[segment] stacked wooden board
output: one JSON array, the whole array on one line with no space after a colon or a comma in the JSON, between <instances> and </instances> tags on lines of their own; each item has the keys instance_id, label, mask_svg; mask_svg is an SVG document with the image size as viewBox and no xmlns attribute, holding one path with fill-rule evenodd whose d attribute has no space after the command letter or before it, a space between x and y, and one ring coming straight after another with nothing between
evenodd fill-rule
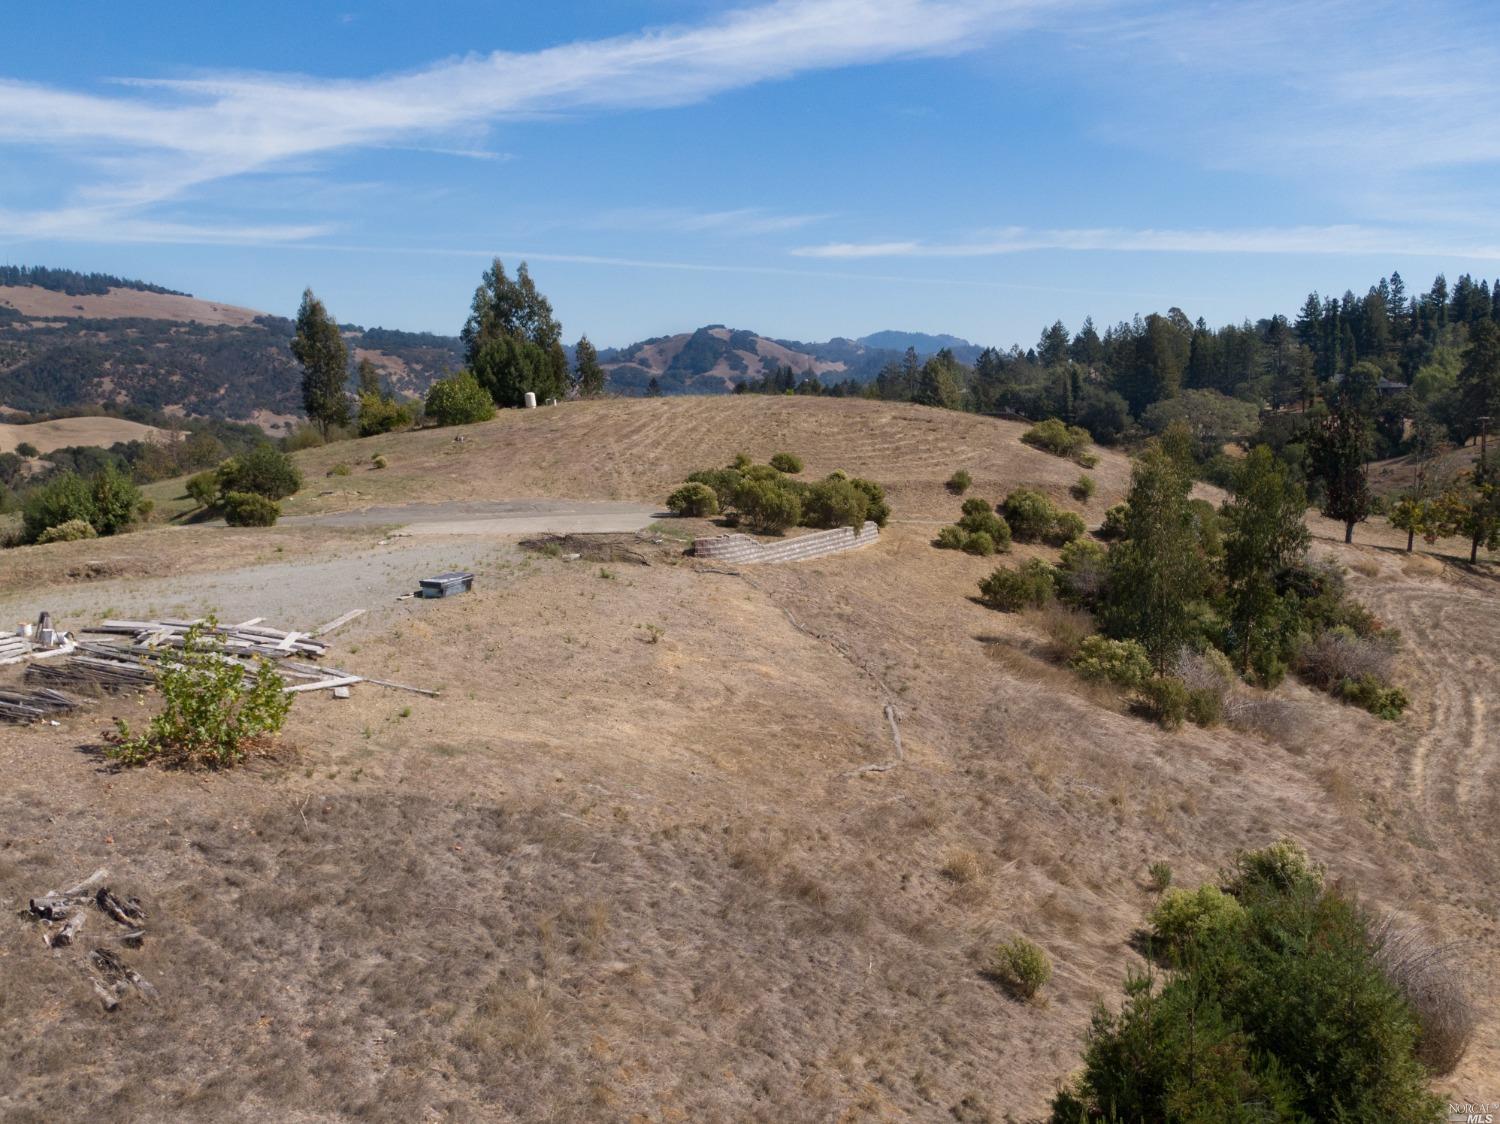
<instances>
[{"instance_id":1,"label":"stacked wooden board","mask_svg":"<svg viewBox=\"0 0 1500 1124\"><path fill-rule=\"evenodd\" d=\"M0 665L17 663L29 656L33 646L27 638L18 634L0 635Z\"/></svg>"},{"instance_id":2,"label":"stacked wooden board","mask_svg":"<svg viewBox=\"0 0 1500 1124\"><path fill-rule=\"evenodd\" d=\"M32 691L21 691L10 689L0 689L0 721L19 723L29 723L70 712L80 705L77 700L48 687Z\"/></svg>"},{"instance_id":3,"label":"stacked wooden board","mask_svg":"<svg viewBox=\"0 0 1500 1124\"><path fill-rule=\"evenodd\" d=\"M146 621L108 620L82 631L89 634L126 635L133 637L132 647L153 650L164 648L181 648L190 629L197 627L203 635L212 637L226 652L236 655L254 655L274 659L295 655L320 658L328 647L314 638L313 634L279 630L265 626L261 617L236 625L210 627L202 620L172 620Z\"/></svg>"}]
</instances>

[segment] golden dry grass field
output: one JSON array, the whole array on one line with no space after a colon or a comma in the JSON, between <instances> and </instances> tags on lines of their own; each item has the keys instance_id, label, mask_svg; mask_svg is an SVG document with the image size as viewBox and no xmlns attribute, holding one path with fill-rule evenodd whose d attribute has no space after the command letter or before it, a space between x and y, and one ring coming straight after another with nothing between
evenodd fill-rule
<instances>
[{"instance_id":1,"label":"golden dry grass field","mask_svg":"<svg viewBox=\"0 0 1500 1124\"><path fill-rule=\"evenodd\" d=\"M992 612L970 598L994 561L931 548L935 528L958 514L942 481L964 466L985 498L1035 484L1095 525L1129 480L1125 457L1104 452L1090 504L1066 498L1078 467L1020 444L1021 426L905 405L754 398L601 402L506 414L490 424L338 444L299 455L309 481L288 511L305 514L403 502L537 498L658 501L691 469L784 450L804 456L809 477L842 467L888 485L894 520L875 547L811 562L724 572L681 553L700 522L669 523L641 566L526 554L506 539L389 540L382 530L297 524L261 531L182 527L0 554L0 621L66 604L68 625L112 613L246 612L258 596L281 607L280 626L311 627L359 603L370 611L332 638L334 665L443 690L435 700L360 685L350 701L302 697L285 733L296 760L220 775L107 770L96 750L111 715L141 716L150 703L109 699L58 726L0 729L0 1117L35 1122L70 1113L124 1120L841 1121L1034 1119L1072 1069L1095 1001L1117 1003L1156 860L1170 861L1183 884L1210 877L1236 850L1292 835L1377 910L1391 910L1462 946L1482 1015L1478 1038L1461 1068L1437 1086L1457 1099L1493 1099L1500 1062L1500 881L1492 810L1500 793L1491 729L1500 627L1494 567L1467 568L1446 551L1406 556L1388 528L1361 526L1351 549L1318 520L1316 550L1348 565L1354 590L1407 637L1403 673L1416 704L1401 722L1383 722L1289 683L1281 689L1294 717L1270 737L1223 728L1161 732L1048 662L1042 621ZM150 910L150 936L132 960L163 998L104 1014L69 950L51 951L17 913L29 898L101 867ZM1040 1004L1015 1002L979 971L985 948L1020 932L1047 948L1057 971ZM446 553L479 573L474 593L447 602L395 601L392 595ZM898 712L905 757L896 761L885 705Z\"/></svg>"},{"instance_id":2,"label":"golden dry grass field","mask_svg":"<svg viewBox=\"0 0 1500 1124\"><path fill-rule=\"evenodd\" d=\"M165 431L145 424L112 417L75 417L25 424L0 424L0 452L13 452L21 443L28 443L44 454L67 446L94 446L105 447L122 442L158 440L166 437Z\"/></svg>"}]
</instances>

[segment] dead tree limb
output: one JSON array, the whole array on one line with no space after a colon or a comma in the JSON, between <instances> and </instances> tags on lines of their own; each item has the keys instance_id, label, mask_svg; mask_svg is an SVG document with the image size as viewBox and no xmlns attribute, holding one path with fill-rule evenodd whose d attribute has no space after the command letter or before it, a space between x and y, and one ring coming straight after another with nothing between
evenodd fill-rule
<instances>
[{"instance_id":1,"label":"dead tree limb","mask_svg":"<svg viewBox=\"0 0 1500 1124\"><path fill-rule=\"evenodd\" d=\"M72 907L79 899L92 895L93 890L109 878L109 871L105 868L100 868L83 881L65 891L52 891L39 898L30 899L29 904L32 915L45 920L65 920L72 912Z\"/></svg>"}]
</instances>

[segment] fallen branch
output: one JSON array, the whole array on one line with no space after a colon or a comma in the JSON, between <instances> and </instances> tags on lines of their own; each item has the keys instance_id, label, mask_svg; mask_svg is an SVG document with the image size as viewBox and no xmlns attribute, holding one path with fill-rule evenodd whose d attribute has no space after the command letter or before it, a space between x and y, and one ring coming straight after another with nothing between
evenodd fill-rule
<instances>
[{"instance_id":1,"label":"fallen branch","mask_svg":"<svg viewBox=\"0 0 1500 1124\"><path fill-rule=\"evenodd\" d=\"M85 908L78 908L66 922L60 930L49 932L44 938L44 942L50 947L54 948L65 947L71 944L85 923L86 913Z\"/></svg>"},{"instance_id":2,"label":"fallen branch","mask_svg":"<svg viewBox=\"0 0 1500 1124\"><path fill-rule=\"evenodd\" d=\"M71 914L73 905L81 898L91 895L95 889L110 877L107 868L99 868L85 880L65 891L52 891L40 898L30 899L29 906L32 915L45 920L64 920Z\"/></svg>"}]
</instances>

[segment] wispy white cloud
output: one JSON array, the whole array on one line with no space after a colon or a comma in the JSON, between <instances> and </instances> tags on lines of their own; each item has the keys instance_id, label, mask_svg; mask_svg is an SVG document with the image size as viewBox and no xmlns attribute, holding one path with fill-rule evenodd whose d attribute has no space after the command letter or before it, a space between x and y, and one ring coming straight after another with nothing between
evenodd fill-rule
<instances>
[{"instance_id":1,"label":"wispy white cloud","mask_svg":"<svg viewBox=\"0 0 1500 1124\"><path fill-rule=\"evenodd\" d=\"M828 218L827 214L777 214L755 206L728 210L701 211L684 208L625 208L609 211L574 224L589 229L627 231L650 231L689 234L711 233L738 236L762 235L787 232L805 228Z\"/></svg>"},{"instance_id":2,"label":"wispy white cloud","mask_svg":"<svg viewBox=\"0 0 1500 1124\"><path fill-rule=\"evenodd\" d=\"M1037 251L1124 252L1203 254L1245 254L1449 257L1482 260L1500 259L1500 244L1480 245L1403 230L1349 225L1241 229L1035 229L1012 227L982 232L965 239L948 242L907 241L845 242L800 247L792 252L798 257L828 259L929 258L982 258Z\"/></svg>"},{"instance_id":3,"label":"wispy white cloud","mask_svg":"<svg viewBox=\"0 0 1500 1124\"><path fill-rule=\"evenodd\" d=\"M504 52L454 59L407 73L354 81L281 75L224 73L191 80L121 79L119 94L82 93L28 82L0 81L0 145L41 146L96 162L127 157L136 174L102 176L84 189L93 205L114 205L124 214L178 197L194 187L294 158L375 145L402 144L473 125L540 113L688 105L727 90L816 70L974 50L996 34L1023 28L1080 0L779 0L737 10L704 24L573 43L528 53ZM69 208L35 216L36 222L62 232Z\"/></svg>"}]
</instances>

